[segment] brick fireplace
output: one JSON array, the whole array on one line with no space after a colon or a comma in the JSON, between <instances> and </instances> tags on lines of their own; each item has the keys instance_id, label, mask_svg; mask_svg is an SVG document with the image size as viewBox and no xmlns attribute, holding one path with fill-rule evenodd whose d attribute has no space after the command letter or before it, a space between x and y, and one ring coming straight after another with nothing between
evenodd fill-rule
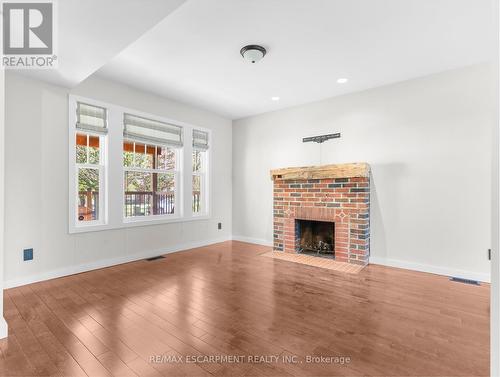
<instances>
[{"instance_id":1,"label":"brick fireplace","mask_svg":"<svg viewBox=\"0 0 500 377\"><path fill-rule=\"evenodd\" d=\"M311 167L288 168L272 170L271 175L273 180L274 250L289 253L305 253L317 250L318 256L329 257L339 261L364 265L368 264L370 249L370 223L369 219L370 203L370 166L365 163L354 163ZM322 233L331 235L325 237Z\"/></svg>"}]
</instances>

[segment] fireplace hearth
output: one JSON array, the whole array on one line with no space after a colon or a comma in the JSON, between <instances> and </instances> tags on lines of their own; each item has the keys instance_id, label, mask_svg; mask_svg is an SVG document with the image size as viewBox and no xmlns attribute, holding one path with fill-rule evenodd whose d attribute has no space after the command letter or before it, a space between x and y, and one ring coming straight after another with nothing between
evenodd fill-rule
<instances>
[{"instance_id":1,"label":"fireplace hearth","mask_svg":"<svg viewBox=\"0 0 500 377\"><path fill-rule=\"evenodd\" d=\"M296 244L297 252L303 254L325 257L334 259L335 255L334 234L334 222L307 220L296 219L296 237L297 239Z\"/></svg>"}]
</instances>

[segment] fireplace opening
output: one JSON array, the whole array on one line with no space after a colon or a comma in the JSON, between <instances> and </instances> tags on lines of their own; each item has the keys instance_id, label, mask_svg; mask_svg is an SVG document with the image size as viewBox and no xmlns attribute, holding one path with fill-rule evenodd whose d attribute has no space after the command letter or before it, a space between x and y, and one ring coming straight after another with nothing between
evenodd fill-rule
<instances>
[{"instance_id":1,"label":"fireplace opening","mask_svg":"<svg viewBox=\"0 0 500 377\"><path fill-rule=\"evenodd\" d=\"M296 220L296 251L299 253L323 257L335 259L335 251L334 238L335 226L333 222L306 220Z\"/></svg>"}]
</instances>

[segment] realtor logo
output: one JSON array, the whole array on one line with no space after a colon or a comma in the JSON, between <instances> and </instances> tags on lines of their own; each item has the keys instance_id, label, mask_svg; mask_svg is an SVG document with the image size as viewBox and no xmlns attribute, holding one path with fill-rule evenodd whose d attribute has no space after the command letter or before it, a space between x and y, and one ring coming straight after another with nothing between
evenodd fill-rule
<instances>
[{"instance_id":1,"label":"realtor logo","mask_svg":"<svg viewBox=\"0 0 500 377\"><path fill-rule=\"evenodd\" d=\"M30 68L54 68L58 57L54 54L54 5L52 1L25 3L14 1L4 1L2 5L3 29L2 27L3 36L2 40L3 44L2 53L3 51L2 63L5 68L19 68L23 69Z\"/></svg>"}]
</instances>

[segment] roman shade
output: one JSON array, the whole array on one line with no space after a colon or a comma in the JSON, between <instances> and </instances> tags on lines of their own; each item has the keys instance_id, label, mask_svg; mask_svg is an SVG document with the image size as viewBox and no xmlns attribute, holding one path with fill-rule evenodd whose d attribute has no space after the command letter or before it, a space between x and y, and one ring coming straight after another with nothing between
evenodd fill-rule
<instances>
[{"instance_id":1,"label":"roman shade","mask_svg":"<svg viewBox=\"0 0 500 377\"><path fill-rule=\"evenodd\" d=\"M107 122L107 112L106 108L98 106L87 104L81 102L77 102L77 118L76 129L85 132L90 132L104 135L108 133Z\"/></svg>"},{"instance_id":2,"label":"roman shade","mask_svg":"<svg viewBox=\"0 0 500 377\"><path fill-rule=\"evenodd\" d=\"M209 141L208 132L199 130L193 129L193 149L200 150L208 150L209 146Z\"/></svg>"},{"instance_id":3,"label":"roman shade","mask_svg":"<svg viewBox=\"0 0 500 377\"><path fill-rule=\"evenodd\" d=\"M167 123L145 118L130 114L124 114L124 138L129 141L138 142L142 143L170 147L182 147L182 127Z\"/></svg>"}]
</instances>

